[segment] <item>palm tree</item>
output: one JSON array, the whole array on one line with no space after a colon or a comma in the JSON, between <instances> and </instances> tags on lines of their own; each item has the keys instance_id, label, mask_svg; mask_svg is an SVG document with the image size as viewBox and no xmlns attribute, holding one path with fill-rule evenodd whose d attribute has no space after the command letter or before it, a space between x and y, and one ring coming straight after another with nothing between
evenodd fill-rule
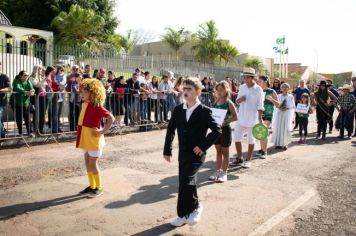
<instances>
[{"instance_id":1,"label":"palm tree","mask_svg":"<svg viewBox=\"0 0 356 236\"><path fill-rule=\"evenodd\" d=\"M205 63L207 62L208 63L213 64L216 58L218 57L219 53L219 48L218 29L217 29L214 21L212 20L211 20L201 25L200 24L197 34L197 42L195 46L192 49L196 51L196 55L197 59Z\"/></svg>"},{"instance_id":2,"label":"palm tree","mask_svg":"<svg viewBox=\"0 0 356 236\"><path fill-rule=\"evenodd\" d=\"M121 46L122 48L125 52L128 55L136 44L137 44L137 40L135 36L134 35L132 30L129 30L125 36L121 35Z\"/></svg>"},{"instance_id":3,"label":"palm tree","mask_svg":"<svg viewBox=\"0 0 356 236\"><path fill-rule=\"evenodd\" d=\"M262 72L264 68L264 65L261 59L257 57L249 57L245 62L245 66L248 67L254 68L258 73Z\"/></svg>"},{"instance_id":4,"label":"palm tree","mask_svg":"<svg viewBox=\"0 0 356 236\"><path fill-rule=\"evenodd\" d=\"M165 43L166 43L175 51L177 60L178 60L178 53L182 46L183 47L191 38L191 33L188 31L183 27L182 27L178 30L177 31L170 27L168 27L167 26L165 36L164 34L162 38Z\"/></svg>"},{"instance_id":5,"label":"palm tree","mask_svg":"<svg viewBox=\"0 0 356 236\"><path fill-rule=\"evenodd\" d=\"M84 9L75 4L70 7L69 13L63 11L58 14L52 21L52 25L58 30L59 34L59 41L64 44L82 47L89 47L94 45L98 43L100 36L101 29L105 24L104 18L96 14L94 10L88 9Z\"/></svg>"},{"instance_id":6,"label":"palm tree","mask_svg":"<svg viewBox=\"0 0 356 236\"><path fill-rule=\"evenodd\" d=\"M239 54L238 49L226 41L220 41L219 50L219 57L225 61L225 66L227 66L231 60L232 60Z\"/></svg>"}]
</instances>

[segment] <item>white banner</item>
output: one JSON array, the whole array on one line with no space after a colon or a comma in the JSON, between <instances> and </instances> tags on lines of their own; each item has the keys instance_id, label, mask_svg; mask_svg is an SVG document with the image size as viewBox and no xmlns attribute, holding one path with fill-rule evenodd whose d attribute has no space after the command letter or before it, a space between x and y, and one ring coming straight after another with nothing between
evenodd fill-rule
<instances>
[{"instance_id":1,"label":"white banner","mask_svg":"<svg viewBox=\"0 0 356 236\"><path fill-rule=\"evenodd\" d=\"M216 122L220 125L222 125L226 116L227 110L224 109L210 108L212 111L212 115Z\"/></svg>"},{"instance_id":2,"label":"white banner","mask_svg":"<svg viewBox=\"0 0 356 236\"><path fill-rule=\"evenodd\" d=\"M299 103L298 104L296 109L296 113L307 114L309 113L309 107L311 107L305 104Z\"/></svg>"}]
</instances>

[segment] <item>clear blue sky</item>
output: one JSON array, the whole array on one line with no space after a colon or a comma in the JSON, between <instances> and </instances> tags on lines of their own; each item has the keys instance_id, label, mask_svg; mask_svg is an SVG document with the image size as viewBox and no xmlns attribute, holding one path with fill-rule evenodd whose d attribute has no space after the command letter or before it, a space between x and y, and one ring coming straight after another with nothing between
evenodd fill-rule
<instances>
[{"instance_id":1,"label":"clear blue sky","mask_svg":"<svg viewBox=\"0 0 356 236\"><path fill-rule=\"evenodd\" d=\"M121 22L117 32L124 33L130 29L141 29L153 35L155 40L159 40L166 26L177 28L183 26L191 31L195 31L201 23L211 19L215 20L221 37L228 40L238 48L240 52L246 52L250 54L265 57L274 57L273 48L276 38L285 35L287 44L289 48L289 62L300 62L314 69L316 68L318 54L318 72L333 73L356 70L356 0L299 0L295 1L287 0L204 0L117 0L116 13Z\"/></svg>"}]
</instances>

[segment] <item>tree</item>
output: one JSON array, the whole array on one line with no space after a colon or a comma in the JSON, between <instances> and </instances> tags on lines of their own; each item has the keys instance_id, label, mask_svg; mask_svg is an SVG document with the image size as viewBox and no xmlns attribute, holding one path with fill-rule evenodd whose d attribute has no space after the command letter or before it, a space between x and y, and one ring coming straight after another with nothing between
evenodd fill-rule
<instances>
[{"instance_id":1,"label":"tree","mask_svg":"<svg viewBox=\"0 0 356 236\"><path fill-rule=\"evenodd\" d=\"M137 40L134 35L132 30L129 30L125 36L121 35L121 46L125 53L128 54L130 53L133 48L137 43Z\"/></svg>"},{"instance_id":2,"label":"tree","mask_svg":"<svg viewBox=\"0 0 356 236\"><path fill-rule=\"evenodd\" d=\"M52 24L58 31L60 36L58 40L64 44L77 46L81 47L85 46L90 47L94 45L99 42L100 34L100 28L105 25L105 20L100 16L96 14L93 10L81 8L79 5L72 5L68 13L63 11L58 16L53 19Z\"/></svg>"},{"instance_id":3,"label":"tree","mask_svg":"<svg viewBox=\"0 0 356 236\"><path fill-rule=\"evenodd\" d=\"M178 60L178 53L182 46L183 47L191 38L191 33L188 31L183 27L182 26L179 30L175 30L172 28L167 26L165 35L162 36L164 42L166 43L175 51L177 60Z\"/></svg>"},{"instance_id":4,"label":"tree","mask_svg":"<svg viewBox=\"0 0 356 236\"><path fill-rule=\"evenodd\" d=\"M133 33L133 37L137 40L137 44L144 44L150 42L152 42L155 38L155 37L154 33L146 30L142 28L138 28L140 29L133 30L132 35Z\"/></svg>"},{"instance_id":5,"label":"tree","mask_svg":"<svg viewBox=\"0 0 356 236\"><path fill-rule=\"evenodd\" d=\"M220 39L218 37L218 30L213 20L211 20L199 26L196 37L197 37L197 41L194 47L193 48L196 52L196 56L199 61L206 63L214 64L215 59L219 56L219 43Z\"/></svg>"},{"instance_id":6,"label":"tree","mask_svg":"<svg viewBox=\"0 0 356 236\"><path fill-rule=\"evenodd\" d=\"M57 16L61 11L68 11L74 3L80 6L85 9L91 9L97 14L104 18L105 23L100 29L100 41L105 43L109 36L113 34L119 23L118 19L114 16L115 0L48 0L53 3L51 4L51 8Z\"/></svg>"},{"instance_id":7,"label":"tree","mask_svg":"<svg viewBox=\"0 0 356 236\"><path fill-rule=\"evenodd\" d=\"M289 77L291 78L299 81L301 79L302 75L300 73L296 72L291 72L293 73L289 73Z\"/></svg>"},{"instance_id":8,"label":"tree","mask_svg":"<svg viewBox=\"0 0 356 236\"><path fill-rule=\"evenodd\" d=\"M55 36L58 32L52 27L52 20L62 12L68 12L72 5L76 4L85 9L90 9L105 19L105 24L99 29L100 33L99 37L101 42L105 42L111 34L113 34L119 23L118 19L114 16L115 0L45 0L47 1L39 0L0 0L0 9L2 9L13 25L18 26L47 30L54 30Z\"/></svg>"},{"instance_id":9,"label":"tree","mask_svg":"<svg viewBox=\"0 0 356 236\"><path fill-rule=\"evenodd\" d=\"M245 66L248 67L254 68L258 74L259 73L262 72L264 68L264 65L262 61L259 57L249 57L245 62Z\"/></svg>"},{"instance_id":10,"label":"tree","mask_svg":"<svg viewBox=\"0 0 356 236\"><path fill-rule=\"evenodd\" d=\"M231 60L232 60L239 54L238 49L229 43L230 42L224 41L220 41L219 48L219 57L225 61L225 65L227 66Z\"/></svg>"}]
</instances>

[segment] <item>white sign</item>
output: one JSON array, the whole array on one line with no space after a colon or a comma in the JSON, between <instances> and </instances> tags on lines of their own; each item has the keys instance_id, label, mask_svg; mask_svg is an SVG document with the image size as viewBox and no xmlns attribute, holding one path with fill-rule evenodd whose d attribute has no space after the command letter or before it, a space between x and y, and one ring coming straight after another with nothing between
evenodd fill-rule
<instances>
[{"instance_id":1,"label":"white sign","mask_svg":"<svg viewBox=\"0 0 356 236\"><path fill-rule=\"evenodd\" d=\"M214 108L210 108L212 111L212 115L215 121L220 125L222 125L224 121L226 116L227 110L223 109Z\"/></svg>"},{"instance_id":2,"label":"white sign","mask_svg":"<svg viewBox=\"0 0 356 236\"><path fill-rule=\"evenodd\" d=\"M297 113L306 114L310 113L309 112L309 106L305 104L299 103L298 104L296 110Z\"/></svg>"}]
</instances>

